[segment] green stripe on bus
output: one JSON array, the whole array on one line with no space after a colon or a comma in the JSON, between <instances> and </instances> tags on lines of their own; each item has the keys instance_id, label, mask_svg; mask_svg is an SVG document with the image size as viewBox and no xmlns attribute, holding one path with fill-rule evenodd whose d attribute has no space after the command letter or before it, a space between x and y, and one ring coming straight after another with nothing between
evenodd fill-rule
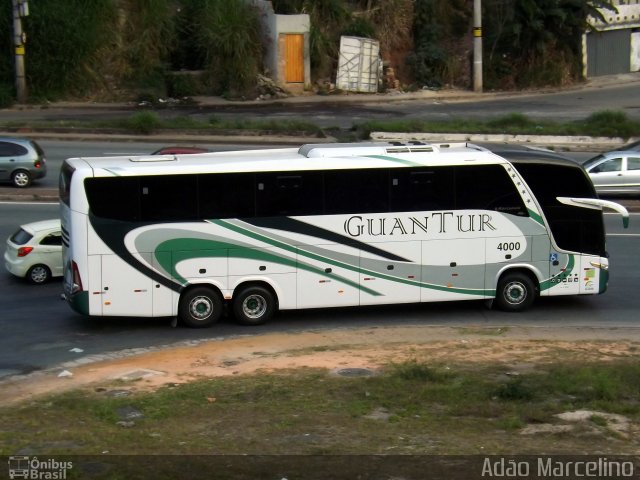
<instances>
[{"instance_id":1,"label":"green stripe on bus","mask_svg":"<svg viewBox=\"0 0 640 480\"><path fill-rule=\"evenodd\" d=\"M541 291L549 289L561 282L565 279L569 277L573 270L575 266L575 256L569 253L567 263L563 271L553 277L541 282L540 287Z\"/></svg>"},{"instance_id":2,"label":"green stripe on bus","mask_svg":"<svg viewBox=\"0 0 640 480\"><path fill-rule=\"evenodd\" d=\"M161 266L175 278L184 284L188 283L187 279L180 276L176 270L176 260L157 253L165 251L185 253L179 260L207 257L225 257L229 256L229 250L233 250L232 258L241 258L259 260L305 270L343 283L375 296L382 296L378 292L362 286L357 282L306 264L298 262L296 260L265 251L264 249L243 247L229 243L210 240L189 238L180 238L164 241L156 247L156 258Z\"/></svg>"},{"instance_id":3,"label":"green stripe on bus","mask_svg":"<svg viewBox=\"0 0 640 480\"><path fill-rule=\"evenodd\" d=\"M440 285L431 284L422 282L393 276L379 272L365 269L310 252L304 250L268 237L231 223L224 220L212 220L213 223L241 234L279 248L319 261L325 262L338 267L347 269L357 273L379 278L393 282L424 288L457 293L483 296L494 295L496 290L457 288ZM359 288L364 291L369 290L364 287ZM376 296L381 295L375 291Z\"/></svg>"},{"instance_id":4,"label":"green stripe on bus","mask_svg":"<svg viewBox=\"0 0 640 480\"><path fill-rule=\"evenodd\" d=\"M528 209L529 216L538 223L543 226L544 226L544 222L541 216L536 212L530 209Z\"/></svg>"}]
</instances>

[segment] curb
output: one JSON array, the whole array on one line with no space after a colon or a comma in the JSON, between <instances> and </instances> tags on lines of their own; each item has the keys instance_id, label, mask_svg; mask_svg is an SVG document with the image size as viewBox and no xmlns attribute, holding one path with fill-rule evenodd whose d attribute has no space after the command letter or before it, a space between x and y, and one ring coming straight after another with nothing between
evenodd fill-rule
<instances>
[{"instance_id":1,"label":"curb","mask_svg":"<svg viewBox=\"0 0 640 480\"><path fill-rule=\"evenodd\" d=\"M17 136L27 136L33 139L41 139L53 140L58 139L82 141L128 141L158 143L202 143L225 144L255 144L300 145L307 143L335 143L336 139L332 137L318 137L275 135L206 135L175 133L164 133L146 135L126 134L116 134L100 132L88 132L84 131L74 132L55 132L24 128L17 131L0 130L0 135Z\"/></svg>"}]
</instances>

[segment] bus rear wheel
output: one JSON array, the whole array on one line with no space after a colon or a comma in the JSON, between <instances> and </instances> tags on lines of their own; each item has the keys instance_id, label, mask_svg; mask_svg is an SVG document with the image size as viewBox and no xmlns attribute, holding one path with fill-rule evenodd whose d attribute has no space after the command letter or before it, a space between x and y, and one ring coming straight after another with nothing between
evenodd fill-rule
<instances>
[{"instance_id":1,"label":"bus rear wheel","mask_svg":"<svg viewBox=\"0 0 640 480\"><path fill-rule=\"evenodd\" d=\"M186 325L193 328L201 328L208 327L216 323L222 315L223 311L223 303L220 295L214 289L206 287L195 287L183 294L179 306L178 314L181 321Z\"/></svg>"},{"instance_id":2,"label":"bus rear wheel","mask_svg":"<svg viewBox=\"0 0 640 480\"><path fill-rule=\"evenodd\" d=\"M526 310L532 306L537 295L537 290L533 281L529 275L521 272L507 273L502 276L498 284L496 295L496 302L499 309L512 312L518 312Z\"/></svg>"},{"instance_id":3,"label":"bus rear wheel","mask_svg":"<svg viewBox=\"0 0 640 480\"><path fill-rule=\"evenodd\" d=\"M234 295L233 308L236 320L243 325L260 325L266 323L275 313L277 309L277 303L276 298L272 292L266 288L259 286L249 286L242 289L238 294Z\"/></svg>"}]
</instances>

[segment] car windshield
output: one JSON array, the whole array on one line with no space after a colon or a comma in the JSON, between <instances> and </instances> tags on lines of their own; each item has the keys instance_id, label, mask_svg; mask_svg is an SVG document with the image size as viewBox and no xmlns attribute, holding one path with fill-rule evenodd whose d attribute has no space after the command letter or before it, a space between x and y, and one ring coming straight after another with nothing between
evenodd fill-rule
<instances>
[{"instance_id":1,"label":"car windshield","mask_svg":"<svg viewBox=\"0 0 640 480\"><path fill-rule=\"evenodd\" d=\"M591 166L595 164L605 158L604 155L600 154L584 162L583 167L586 169Z\"/></svg>"},{"instance_id":2,"label":"car windshield","mask_svg":"<svg viewBox=\"0 0 640 480\"><path fill-rule=\"evenodd\" d=\"M19 245L23 245L27 243L33 236L29 233L21 228L17 231L14 234L10 239L12 243Z\"/></svg>"}]
</instances>

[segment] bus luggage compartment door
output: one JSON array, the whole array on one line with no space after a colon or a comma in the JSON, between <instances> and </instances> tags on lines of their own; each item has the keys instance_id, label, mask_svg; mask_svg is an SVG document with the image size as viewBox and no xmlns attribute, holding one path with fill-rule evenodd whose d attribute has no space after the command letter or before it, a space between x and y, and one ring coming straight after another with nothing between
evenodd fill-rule
<instances>
[{"instance_id":1,"label":"bus luggage compartment door","mask_svg":"<svg viewBox=\"0 0 640 480\"><path fill-rule=\"evenodd\" d=\"M102 271L102 314L106 316L135 316L148 317L152 316L152 280L147 276L134 269L117 255L102 255L101 267Z\"/></svg>"},{"instance_id":2,"label":"bus luggage compartment door","mask_svg":"<svg viewBox=\"0 0 640 480\"><path fill-rule=\"evenodd\" d=\"M360 305L403 303L416 303L421 301L421 289L419 285L421 272L421 241L398 241L391 242L372 243L371 245L382 252L385 252L398 259L386 259L377 254L361 251L360 264L360 282L363 289L360 293Z\"/></svg>"},{"instance_id":3,"label":"bus luggage compartment door","mask_svg":"<svg viewBox=\"0 0 640 480\"><path fill-rule=\"evenodd\" d=\"M327 244L306 247L298 252L297 284L298 288L298 308L332 307L339 306L352 306L359 305L360 300L359 271L360 251L354 248L338 244Z\"/></svg>"},{"instance_id":4,"label":"bus luggage compartment door","mask_svg":"<svg viewBox=\"0 0 640 480\"><path fill-rule=\"evenodd\" d=\"M441 301L485 298L485 271L486 265L485 238L471 238L467 239L428 240L422 242L422 281L425 286L422 291L422 301Z\"/></svg>"}]
</instances>

